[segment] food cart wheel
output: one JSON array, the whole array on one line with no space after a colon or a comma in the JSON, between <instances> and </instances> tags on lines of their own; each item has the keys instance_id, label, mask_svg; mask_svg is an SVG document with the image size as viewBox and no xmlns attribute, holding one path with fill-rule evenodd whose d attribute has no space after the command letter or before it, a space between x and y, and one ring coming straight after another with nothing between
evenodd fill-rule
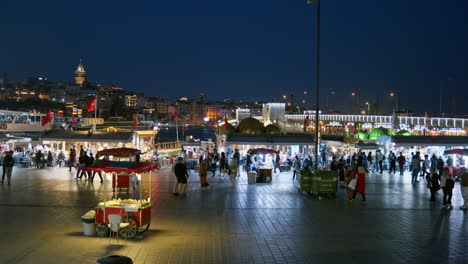
<instances>
[{"instance_id":1,"label":"food cart wheel","mask_svg":"<svg viewBox=\"0 0 468 264\"><path fill-rule=\"evenodd\" d=\"M134 217L129 217L128 222L129 226L120 230L119 229L119 234L126 239L128 239L132 238L136 235L138 228L137 222L136 221Z\"/></svg>"},{"instance_id":2,"label":"food cart wheel","mask_svg":"<svg viewBox=\"0 0 468 264\"><path fill-rule=\"evenodd\" d=\"M149 222L145 225L139 226L138 229L138 233L142 233L147 231L148 230L150 226L150 222Z\"/></svg>"},{"instance_id":3,"label":"food cart wheel","mask_svg":"<svg viewBox=\"0 0 468 264\"><path fill-rule=\"evenodd\" d=\"M110 230L108 226L104 223L99 223L97 227L96 233L98 237L107 237L109 236L109 232Z\"/></svg>"}]
</instances>

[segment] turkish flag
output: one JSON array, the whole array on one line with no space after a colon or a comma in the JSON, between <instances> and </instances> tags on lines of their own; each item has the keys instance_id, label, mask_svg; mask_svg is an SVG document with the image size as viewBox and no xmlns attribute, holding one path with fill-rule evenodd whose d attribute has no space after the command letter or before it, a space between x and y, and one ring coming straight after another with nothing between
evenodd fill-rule
<instances>
[{"instance_id":1,"label":"turkish flag","mask_svg":"<svg viewBox=\"0 0 468 264\"><path fill-rule=\"evenodd\" d=\"M77 124L77 123L76 119L72 116L71 124L72 123L73 124Z\"/></svg>"},{"instance_id":2,"label":"turkish flag","mask_svg":"<svg viewBox=\"0 0 468 264\"><path fill-rule=\"evenodd\" d=\"M132 125L132 132L134 130L139 123L138 117L138 113L137 116L136 114Z\"/></svg>"},{"instance_id":3,"label":"turkish flag","mask_svg":"<svg viewBox=\"0 0 468 264\"><path fill-rule=\"evenodd\" d=\"M224 131L226 134L229 126L228 125L228 123L227 116L225 116L224 121L225 121L224 124Z\"/></svg>"},{"instance_id":4,"label":"turkish flag","mask_svg":"<svg viewBox=\"0 0 468 264\"><path fill-rule=\"evenodd\" d=\"M51 122L52 119L51 114L52 114L51 110L48 110L47 114L43 120L41 126L44 126L50 122Z\"/></svg>"},{"instance_id":5,"label":"turkish flag","mask_svg":"<svg viewBox=\"0 0 468 264\"><path fill-rule=\"evenodd\" d=\"M96 108L97 101L97 97L93 97L95 98L90 99L86 104L87 111L90 112L94 111Z\"/></svg>"},{"instance_id":6,"label":"turkish flag","mask_svg":"<svg viewBox=\"0 0 468 264\"><path fill-rule=\"evenodd\" d=\"M177 112L174 112L173 116L173 120L177 121L178 120L178 116Z\"/></svg>"}]
</instances>

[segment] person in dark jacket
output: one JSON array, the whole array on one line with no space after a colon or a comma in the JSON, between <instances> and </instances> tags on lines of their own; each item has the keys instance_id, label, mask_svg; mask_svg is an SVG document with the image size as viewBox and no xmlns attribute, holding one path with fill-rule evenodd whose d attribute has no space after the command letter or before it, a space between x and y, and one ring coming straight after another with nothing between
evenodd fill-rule
<instances>
[{"instance_id":1,"label":"person in dark jacket","mask_svg":"<svg viewBox=\"0 0 468 264\"><path fill-rule=\"evenodd\" d=\"M427 185L430 190L431 196L429 201L431 202L435 202L435 196L436 192L440 189L439 179L439 175L436 172L435 168L431 168L430 171L430 172L426 177L426 179L428 183L428 185Z\"/></svg>"},{"instance_id":2,"label":"person in dark jacket","mask_svg":"<svg viewBox=\"0 0 468 264\"><path fill-rule=\"evenodd\" d=\"M174 173L177 179L173 189L173 193L174 195L178 195L185 196L185 191L187 183L187 180L189 176L187 169L187 168L184 164L182 156L177 159L178 163L174 166Z\"/></svg>"},{"instance_id":3,"label":"person in dark jacket","mask_svg":"<svg viewBox=\"0 0 468 264\"><path fill-rule=\"evenodd\" d=\"M3 184L5 176L5 175L7 176L8 184L9 186L11 182L11 179L12 171L14 164L13 151L10 151L6 153L6 155L3 160L3 172L2 179L1 183Z\"/></svg>"}]
</instances>

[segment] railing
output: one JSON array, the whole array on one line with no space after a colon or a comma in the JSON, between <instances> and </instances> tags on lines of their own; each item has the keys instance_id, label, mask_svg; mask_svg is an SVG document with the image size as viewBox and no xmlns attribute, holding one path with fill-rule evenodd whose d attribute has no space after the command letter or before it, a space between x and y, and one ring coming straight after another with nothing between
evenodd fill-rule
<instances>
[{"instance_id":1,"label":"railing","mask_svg":"<svg viewBox=\"0 0 468 264\"><path fill-rule=\"evenodd\" d=\"M460 118L436 117L427 117L405 116L397 116L399 124L426 126L453 128L468 128L468 119ZM321 121L356 122L380 123L385 124L391 124L393 121L393 116L363 115L340 115L322 114L318 117ZM310 115L296 114L294 115L285 115L286 119L293 120L305 120L308 115L310 120L315 120L315 115Z\"/></svg>"}]
</instances>

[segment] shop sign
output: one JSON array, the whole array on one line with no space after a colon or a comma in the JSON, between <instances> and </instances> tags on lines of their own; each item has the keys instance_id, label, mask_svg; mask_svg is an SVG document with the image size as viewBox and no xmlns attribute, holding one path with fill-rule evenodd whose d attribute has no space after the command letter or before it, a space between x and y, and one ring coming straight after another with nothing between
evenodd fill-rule
<instances>
[{"instance_id":1,"label":"shop sign","mask_svg":"<svg viewBox=\"0 0 468 264\"><path fill-rule=\"evenodd\" d=\"M88 125L100 124L104 124L104 119L102 118L86 118L84 123Z\"/></svg>"},{"instance_id":2,"label":"shop sign","mask_svg":"<svg viewBox=\"0 0 468 264\"><path fill-rule=\"evenodd\" d=\"M6 123L1 123L0 126L0 130L6 130L8 127Z\"/></svg>"}]
</instances>

